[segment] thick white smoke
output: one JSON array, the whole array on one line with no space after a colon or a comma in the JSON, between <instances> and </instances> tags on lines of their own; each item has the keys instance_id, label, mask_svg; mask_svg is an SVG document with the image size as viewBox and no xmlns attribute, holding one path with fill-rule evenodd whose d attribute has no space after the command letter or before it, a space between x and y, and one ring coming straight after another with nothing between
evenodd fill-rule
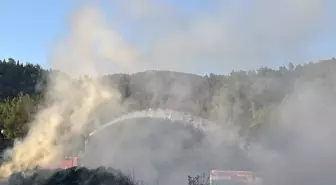
<instances>
[{"instance_id":1,"label":"thick white smoke","mask_svg":"<svg viewBox=\"0 0 336 185\"><path fill-rule=\"evenodd\" d=\"M111 88L111 84L104 84L102 80L98 78L97 67L101 58L117 61L123 66L127 66L130 60L132 60L132 54L124 47L127 47L119 37L105 29L101 24L102 20L98 11L90 7L84 7L72 17L70 33L60 44L52 58L52 65L65 69L68 74L56 72L50 72L49 79L44 105L30 124L30 129L28 135L21 143L15 144L12 155L12 159L0 167L0 173L1 177L6 177L15 171L20 171L35 168L36 166L45 167L55 167L73 148L77 146L76 139L86 132L88 127L92 127L94 114L97 108L109 101L109 111L111 116L120 114L123 110L119 103L120 96L118 92ZM94 52L96 38L100 43L98 52ZM92 78L81 78L80 75L91 74ZM105 53L108 49L109 53Z\"/></svg>"},{"instance_id":2,"label":"thick white smoke","mask_svg":"<svg viewBox=\"0 0 336 185\"><path fill-rule=\"evenodd\" d=\"M51 67L54 69L58 69L70 75L92 75L96 76L108 73L111 74L110 70L115 68L124 71L128 71L134 68L136 63L138 51L126 42L122 35L118 34L113 28L110 28L103 16L97 7L92 5L93 6L83 6L72 16L69 22L70 28L71 31L60 40L56 44L51 53Z\"/></svg>"},{"instance_id":3,"label":"thick white smoke","mask_svg":"<svg viewBox=\"0 0 336 185\"><path fill-rule=\"evenodd\" d=\"M335 117L334 112L336 108L334 94L335 90L333 81L334 77L328 75L327 78L312 81L310 80L296 81L295 89L274 112L274 116L268 125L274 128L274 131L266 130L262 131L261 135L264 135L263 141L271 141L271 145L267 147L264 146L260 147L260 143L252 143L250 151L253 159L258 160L258 165L265 180L265 184L277 185L310 184L308 185L325 184L334 184L333 170L335 172L335 163L333 159L335 155L335 138L334 136L336 129L334 122Z\"/></svg>"},{"instance_id":4,"label":"thick white smoke","mask_svg":"<svg viewBox=\"0 0 336 185\"><path fill-rule=\"evenodd\" d=\"M334 21L329 18L335 15L331 9L333 2L326 0L312 0L308 2L303 0L258 0L248 1L244 0L232 1L186 1L182 2L174 1L131 0L113 1L104 5L109 6L115 11L109 12L115 25L119 25L127 34L129 30L137 30L126 35L126 38L131 38L135 47L142 51L137 62L139 67L135 70L154 69L161 69L197 73L202 73L206 70L217 73L227 73L234 69L249 69L261 66L275 67L285 62L305 62L316 58L307 49L307 45L313 40L322 34L327 34L322 29L333 29ZM180 6L175 5L180 2Z\"/></svg>"},{"instance_id":5,"label":"thick white smoke","mask_svg":"<svg viewBox=\"0 0 336 185\"><path fill-rule=\"evenodd\" d=\"M187 5L182 9L172 1L134 0L126 0L124 1L115 1L101 2L104 11L91 7L87 8L71 19L71 28L73 32L68 35L67 44L61 47L52 58L58 61L53 67L68 71L74 67L72 59L80 59L83 64L95 59L94 65L96 70L102 73L136 72L146 70L159 69L199 73L205 73L204 70L209 70L216 73L227 73L234 69L249 69L261 66L275 67L285 62L305 62L316 58L306 46L325 32L321 29L334 30L334 20L330 19L333 13L331 9L333 2L326 0L312 0L308 2L301 0L263 0L247 1L243 0L233 1L213 1L205 3L200 1L186 1ZM73 51L70 55L66 57L60 53L69 49ZM103 11L110 19L99 19ZM198 6L203 8L198 8L192 13L187 12ZM113 48L113 52L106 48ZM119 34L121 30L124 34Z\"/></svg>"},{"instance_id":6,"label":"thick white smoke","mask_svg":"<svg viewBox=\"0 0 336 185\"><path fill-rule=\"evenodd\" d=\"M224 5L221 1L213 1L217 5L214 11L190 18L185 17L169 6L146 0L136 1L132 0L120 2L120 10L126 10L124 19L129 18L136 24L132 27L147 42L131 43L114 29L107 25L99 10L87 5L74 14L70 22L70 32L57 45L51 56L52 67L67 72L67 76L61 73L52 73L47 93L45 107L41 109L32 123L28 136L20 143L15 145L11 162L0 166L0 175L6 178L11 172L33 168L37 166L46 167L56 165L71 148L77 145L75 139L85 132L88 127L92 127L94 114L102 104L109 102L108 111L112 116L121 114L125 108L119 104L119 93L96 77L103 73L120 72L131 72L147 69L167 69L183 71L198 71L197 66L204 66L204 61L211 61L207 65L226 68L250 68L256 64L265 64L267 60L280 55L287 59L302 58L305 54L300 53L300 49L307 39L316 33L316 29L323 17L322 12L328 5L328 1L324 0L303 1L299 0L291 1L262 0L250 1L247 8L246 2L236 1ZM294 137L282 149L277 144L272 151L256 145L250 148L255 149L252 158L258 160L267 180L272 184L280 183L291 185L300 182L315 184L310 178L314 172L319 182L329 182L330 174L320 172L323 170L334 171L332 161L334 142L332 135L335 131L333 124L334 97L330 91L322 88L320 84L316 86L319 90L314 89L309 83L289 97L278 110L274 123ZM244 158L235 146L230 148L235 142L216 148L212 141L219 140L224 137L219 135L208 142L201 142L197 156L179 161L191 164L194 160L205 159L194 166L194 170L204 165L209 168L234 167L244 169L249 167L248 162L238 161ZM164 150L165 157L157 159L162 162L168 158L173 158L180 155L181 144L174 147L182 139L190 138L190 132L169 135L172 139L164 142L168 149ZM189 173L192 165L185 165L165 182L181 182L179 178ZM145 157L138 163L152 170L148 175L145 170L143 176L159 176L153 166L153 161ZM126 130L128 139L136 138L134 134L148 133L148 128ZM130 151L143 156L163 153L152 150L136 152L139 146ZM103 138L98 146L105 148L112 142ZM78 82L72 79L89 73L93 78L82 78ZM122 138L115 138L110 148L114 149ZM225 119L226 115L222 116L219 110L215 118ZM120 161L112 161L111 165L123 166ZM132 157L131 153L119 155ZM230 166L230 159L237 163ZM139 43L146 43L144 47L139 47ZM266 163L263 159L272 156ZM103 156L110 162L110 156ZM176 95L181 94L176 87ZM248 22L240 23L241 19ZM149 143L142 143L144 147ZM298 51L299 55L292 54Z\"/></svg>"}]
</instances>

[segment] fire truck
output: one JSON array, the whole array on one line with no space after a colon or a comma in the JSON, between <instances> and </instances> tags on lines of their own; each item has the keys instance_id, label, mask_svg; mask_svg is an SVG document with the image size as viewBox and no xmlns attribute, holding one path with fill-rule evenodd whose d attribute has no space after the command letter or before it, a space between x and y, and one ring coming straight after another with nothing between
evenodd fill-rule
<instances>
[{"instance_id":1,"label":"fire truck","mask_svg":"<svg viewBox=\"0 0 336 185\"><path fill-rule=\"evenodd\" d=\"M88 140L88 138L84 138L84 142L81 148L75 152L73 153L76 153L70 156L64 157L64 158L57 167L63 169L72 168L70 167L79 166L80 164L80 160L82 155L85 151Z\"/></svg>"},{"instance_id":2,"label":"fire truck","mask_svg":"<svg viewBox=\"0 0 336 185\"><path fill-rule=\"evenodd\" d=\"M76 157L66 158L63 160L61 162L59 166L59 168L64 169L70 168L76 166L80 165L79 164L79 158L78 156L74 156Z\"/></svg>"},{"instance_id":3,"label":"fire truck","mask_svg":"<svg viewBox=\"0 0 336 185\"><path fill-rule=\"evenodd\" d=\"M215 170L211 170L210 175L210 184L213 185L262 185L262 179L257 173L249 171L231 171Z\"/></svg>"}]
</instances>

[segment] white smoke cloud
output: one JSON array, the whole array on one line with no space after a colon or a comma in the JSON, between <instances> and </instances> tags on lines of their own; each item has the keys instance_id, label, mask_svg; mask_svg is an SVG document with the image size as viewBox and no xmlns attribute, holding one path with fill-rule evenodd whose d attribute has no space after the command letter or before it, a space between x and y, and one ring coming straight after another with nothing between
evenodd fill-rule
<instances>
[{"instance_id":1,"label":"white smoke cloud","mask_svg":"<svg viewBox=\"0 0 336 185\"><path fill-rule=\"evenodd\" d=\"M199 73L203 73L207 70L214 70L220 73L226 73L233 69L249 69L261 66L275 66L290 62L305 62L315 57L307 49L306 45L320 34L324 33L322 29L332 28L333 22L325 12L331 12L329 8L332 2L325 0L313 0L308 2L301 0L288 0L280 1L276 0L234 1L212 1L206 3L211 4L211 8L199 11L190 15L184 9L179 7L179 3L167 1L137 0L127 0L123 1L114 1L104 4L102 10L92 7L86 7L82 13L72 19L72 29L77 29L80 33L71 36L61 48L63 50L72 50L76 57L81 54L83 63L96 55L100 55L94 67L98 71L104 73L124 72L128 73L154 69L160 69ZM54 55L59 57L64 56L63 62L71 69L72 56L65 56L58 53ZM75 47L73 43L79 43ZM51 66L59 68L58 65Z\"/></svg>"},{"instance_id":2,"label":"white smoke cloud","mask_svg":"<svg viewBox=\"0 0 336 185\"><path fill-rule=\"evenodd\" d=\"M123 26L137 31L132 33L132 37L136 41L135 45L142 51L141 56L137 61L142 68L149 69L167 69L180 71L197 72L201 70L219 69L218 72L227 72L233 69L245 69L254 68L262 65L273 66L283 62L301 62L310 59L311 55L306 50L305 45L321 33L321 28L328 28L332 27L325 14L331 1L325 0L313 0L308 2L300 0L288 0L280 1L276 0L234 1L212 1L206 2L212 5L213 9L189 15L172 3L168 2L145 0L129 0L117 3L110 3L121 9L113 14L116 18L111 17L113 22L120 18L124 22Z\"/></svg>"},{"instance_id":3,"label":"white smoke cloud","mask_svg":"<svg viewBox=\"0 0 336 185\"><path fill-rule=\"evenodd\" d=\"M70 33L60 42L52 53L51 59L52 67L64 71L73 76L88 74L96 76L103 73L120 72L131 72L147 69L166 69L182 71L195 71L200 66L214 66L223 70L242 67L247 68L267 64L268 60L280 55L291 59L304 57L305 53L300 53L302 44L315 34L322 18L324 9L328 6L328 1L292 1L258 0L250 2L246 5L244 1L237 1L226 3L214 1L217 5L214 10L190 17L186 17L171 6L162 3L144 0L139 1L132 0L119 2L121 19L129 20L135 24L129 27L135 35L141 39L131 42L114 27L108 24L100 10L90 6L82 9L74 14L70 22ZM46 166L57 164L73 145L72 140L82 134L87 127L91 127L92 121L91 115L102 104L107 101L112 102L108 112L118 115L125 109L119 105L119 94L101 81L94 79L82 79L79 84L75 84L67 77L56 75L51 77L47 100L52 103L40 111L32 123L31 129L27 137L13 148L13 160L0 168L0 176L7 176L13 171L28 169L37 165ZM316 97L321 97L319 93L313 92L302 101L290 100L283 110L285 115L279 122L283 124L302 123L309 122L313 125L320 121L320 117L326 118L325 123L332 122L332 114L322 107L324 100L313 100L314 104L301 104L305 102L309 102ZM279 168L273 169L276 165L272 165L270 171L277 172L281 174L292 167L291 163L303 151L309 153L317 149L328 154L328 148L316 144L307 149L307 145L311 140L310 136L316 136L320 142L331 141L329 129L321 129L317 134L313 130L320 127L297 124L294 133L299 139L294 145L303 147L287 151L295 154L294 158L284 155L286 163ZM226 150L219 152L215 157L206 153L200 153L210 161L215 158L227 160L226 155L234 155L234 150ZM295 163L298 171L308 167L301 164L307 161L317 162L317 158L312 154ZM189 169L181 169L179 173L187 174ZM176 141L167 142L167 146L172 146ZM153 161L141 161L145 166ZM326 161L322 161L319 166L323 167ZM222 167L219 164L208 168ZM294 107L302 111L295 112ZM275 160L274 164L278 164L280 160ZM213 153L217 148L210 148ZM315 104L321 105L318 110ZM328 112L317 112L322 109ZM150 173L157 175L155 170ZM259 155L268 153L264 151ZM183 135L183 139L189 135Z\"/></svg>"},{"instance_id":4,"label":"white smoke cloud","mask_svg":"<svg viewBox=\"0 0 336 185\"><path fill-rule=\"evenodd\" d=\"M108 26L104 21L104 17L97 7L88 6L84 6L70 19L70 26L71 32L58 42L55 49L52 51L51 66L54 69L58 69L71 75L82 75L86 74L93 75L99 75L109 73L115 68L125 71L132 70L137 64L133 62L137 60L137 50L127 43L123 37L113 29Z\"/></svg>"},{"instance_id":5,"label":"white smoke cloud","mask_svg":"<svg viewBox=\"0 0 336 185\"><path fill-rule=\"evenodd\" d=\"M278 132L283 132L288 134L284 137L279 138L283 141L283 146L276 146L278 155L273 161L263 168L265 177L269 184L307 184L311 185L316 184L334 184L334 176L331 172L335 170L335 163L333 159L335 155L335 140L334 136L336 129L334 123L335 99L333 95L334 89L331 84L325 85L325 82L319 81L311 81L297 84L297 88L279 108L277 112L277 120L272 124L278 124L280 129Z\"/></svg>"},{"instance_id":6,"label":"white smoke cloud","mask_svg":"<svg viewBox=\"0 0 336 185\"><path fill-rule=\"evenodd\" d=\"M130 63L132 57L132 53L119 37L112 32L107 31L101 24L102 19L98 11L89 7L85 7L73 15L69 33L65 39L57 49L52 58L52 64L69 74L53 72L49 73L49 81L46 93L45 103L34 119L30 124L30 129L27 136L22 142L15 144L12 152L11 161L0 166L0 177L8 177L12 172L32 169L38 166L43 167L57 167L67 154L79 145L78 138L87 132L87 129L94 127L93 116L97 113L97 109L108 102L108 111L111 116L120 114L123 110L122 106L119 103L120 96L119 92L112 88L110 84L105 84L102 79L97 77L100 71L96 67L102 65L101 58L112 60L118 65L122 67L127 67ZM92 53L96 39L98 42L102 42L97 53ZM90 74L92 78L80 78L79 75Z\"/></svg>"}]
</instances>

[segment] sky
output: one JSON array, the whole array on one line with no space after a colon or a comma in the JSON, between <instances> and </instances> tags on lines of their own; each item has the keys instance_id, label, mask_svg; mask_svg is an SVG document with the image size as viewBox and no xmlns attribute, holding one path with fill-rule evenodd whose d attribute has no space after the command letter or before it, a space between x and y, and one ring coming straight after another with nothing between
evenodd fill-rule
<instances>
[{"instance_id":1,"label":"sky","mask_svg":"<svg viewBox=\"0 0 336 185\"><path fill-rule=\"evenodd\" d=\"M112 0L101 0L98 6L100 19L104 19L104 28L108 27L118 37L122 38L126 42L124 49L117 52L131 53L124 50L135 51L138 55L132 58L132 68L127 68L120 62L112 61L113 67L107 69L109 73L133 71L141 71L149 69L163 69L189 72L201 74L214 73L226 73L232 70L257 68L263 66L277 67L291 62L295 64L336 57L336 34L336 11L336 2L332 0L231 0L206 0L126 0L122 1ZM69 19L77 12L84 1L74 0L56 0L52 1L36 0L27 1L11 0L1 0L0 22L2 27L0 34L0 58L6 58L10 57L25 62L38 63L46 68L53 67L50 60L54 45L65 35L72 33L78 34L81 30L74 32ZM117 60L119 57L110 56L105 59ZM79 19L91 19L82 15ZM108 52L114 48L103 48ZM114 44L111 46L120 47L120 45ZM114 40L102 39L106 42Z\"/></svg>"},{"instance_id":2,"label":"sky","mask_svg":"<svg viewBox=\"0 0 336 185\"><path fill-rule=\"evenodd\" d=\"M73 8L73 4L66 0L52 1L35 0L31 1L3 0L0 3L1 10L0 17L0 22L2 26L0 33L0 57L3 58L13 57L14 59L18 59L22 61L28 61L34 63L39 63L44 66L47 66L47 49L57 37L61 33L65 31L65 23L67 15Z\"/></svg>"}]
</instances>

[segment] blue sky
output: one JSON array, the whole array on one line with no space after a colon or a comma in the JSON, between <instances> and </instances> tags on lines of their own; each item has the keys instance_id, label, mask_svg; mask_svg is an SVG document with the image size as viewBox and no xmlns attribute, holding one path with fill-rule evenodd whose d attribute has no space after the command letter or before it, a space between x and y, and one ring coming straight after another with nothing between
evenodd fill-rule
<instances>
[{"instance_id":1,"label":"blue sky","mask_svg":"<svg viewBox=\"0 0 336 185\"><path fill-rule=\"evenodd\" d=\"M60 34L64 32L66 28L65 22L68 15L73 9L76 1L62 0L49 1L41 0L24 1L16 0L5 0L0 2L1 11L0 14L0 22L2 26L0 33L0 57L3 58L13 57L22 61L28 61L34 63L39 63L44 66L47 66L47 57L48 49L53 42Z\"/></svg>"},{"instance_id":2,"label":"blue sky","mask_svg":"<svg viewBox=\"0 0 336 185\"><path fill-rule=\"evenodd\" d=\"M28 61L34 63L38 63L45 67L49 68L48 57L51 46L60 36L66 32L68 24L68 18L71 12L73 12L78 5L79 0L56 0L52 1L38 0L27 1L11 0L2 0L0 4L1 9L0 14L0 21L2 28L0 32L0 58L5 58L12 57L21 61ZM323 10L325 24L318 29L309 39L304 40L304 46L300 45L300 50L304 50L305 54L299 57L282 57L281 54L273 56L272 62L266 64L274 67L291 62L286 60L299 59L293 63L312 61L330 58L336 56L336 38L335 33L336 29L334 18L336 15L333 8L336 3L330 0L329 8ZM119 8L114 1L107 1L102 4L102 9L105 15L113 19L115 28L124 36L132 42L136 43L136 45L146 45L148 36L139 34L141 30L130 29L133 22L127 19L118 12ZM214 1L191 0L179 1L181 0L166 0L179 12L183 12L184 17L192 17L201 13L208 12L216 8ZM215 63L206 69L201 63L190 72L203 73L209 71L218 72ZM260 63L248 65L247 68L255 67L259 67ZM236 67L233 65L227 65L230 67ZM238 21L245 21L241 19Z\"/></svg>"}]
</instances>

